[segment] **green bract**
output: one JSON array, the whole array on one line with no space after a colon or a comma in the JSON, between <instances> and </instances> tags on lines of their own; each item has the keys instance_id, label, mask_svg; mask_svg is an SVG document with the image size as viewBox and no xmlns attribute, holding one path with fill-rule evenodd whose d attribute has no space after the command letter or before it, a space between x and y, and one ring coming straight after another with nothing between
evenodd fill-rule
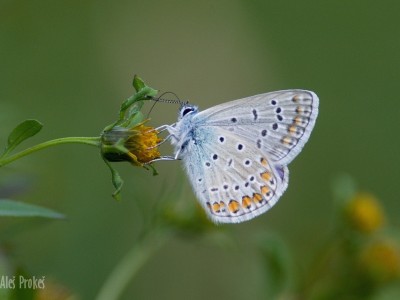
<instances>
[{"instance_id":1,"label":"green bract","mask_svg":"<svg viewBox=\"0 0 400 300\"><path fill-rule=\"evenodd\" d=\"M133 81L133 86L137 93L133 95L125 100L120 107L119 118L113 123L107 126L103 131L101 138L101 153L103 158L111 172L113 185L116 189L112 196L116 199L120 199L120 192L123 184L123 180L117 171L112 166L109 162L118 161L129 161L135 165L147 168L143 161L139 161L137 158L127 146L133 142L128 142L137 139L139 140L137 144L140 144L140 138L144 136L147 132L141 130L145 121L141 110L144 102L143 101L151 99L158 93L158 91L146 85L142 79L135 75ZM147 165L153 169L153 175L157 174L156 170L151 165Z\"/></svg>"}]
</instances>

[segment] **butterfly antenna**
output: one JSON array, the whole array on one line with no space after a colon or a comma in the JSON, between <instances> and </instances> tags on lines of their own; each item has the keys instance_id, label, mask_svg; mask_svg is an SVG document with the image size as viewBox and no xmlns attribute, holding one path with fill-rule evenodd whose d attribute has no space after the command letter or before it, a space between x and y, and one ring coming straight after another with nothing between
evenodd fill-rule
<instances>
[{"instance_id":1,"label":"butterfly antenna","mask_svg":"<svg viewBox=\"0 0 400 300\"><path fill-rule=\"evenodd\" d=\"M188 101L181 101L177 95L173 92L164 92L158 97L150 97L148 98L154 101L155 101L150 110L148 114L148 116L149 116L155 105L159 102L174 104L180 104L180 106L182 106L188 103ZM167 94L171 94L175 96L177 98L175 99L169 99L161 98Z\"/></svg>"}]
</instances>

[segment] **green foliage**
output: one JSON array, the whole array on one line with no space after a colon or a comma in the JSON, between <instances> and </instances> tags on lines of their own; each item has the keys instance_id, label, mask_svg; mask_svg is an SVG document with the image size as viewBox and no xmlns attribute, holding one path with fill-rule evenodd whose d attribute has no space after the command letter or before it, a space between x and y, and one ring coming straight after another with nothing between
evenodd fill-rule
<instances>
[{"instance_id":1,"label":"green foliage","mask_svg":"<svg viewBox=\"0 0 400 300\"><path fill-rule=\"evenodd\" d=\"M299 295L306 299L385 299L387 291L394 294L398 292L391 287L400 284L400 240L396 235L390 234L397 228L386 221L387 217L378 199L369 193L361 192L357 189L353 178L348 175L341 175L333 180L333 196L335 207L332 231L325 238L326 242L316 254L311 266L304 272L303 279L299 285Z\"/></svg>"},{"instance_id":2,"label":"green foliage","mask_svg":"<svg viewBox=\"0 0 400 300\"><path fill-rule=\"evenodd\" d=\"M262 258L266 282L265 287L266 299L277 299L283 296L294 287L292 286L294 267L291 255L287 246L282 239L275 235L270 234L262 237L259 243L259 248Z\"/></svg>"},{"instance_id":3,"label":"green foliage","mask_svg":"<svg viewBox=\"0 0 400 300\"><path fill-rule=\"evenodd\" d=\"M124 183L122 178L116 169L112 167L112 166L108 161L104 159L104 161L109 168L111 173L112 179L112 183L115 189L115 190L112 195L112 197L116 200L121 200L121 195L120 195L123 184Z\"/></svg>"},{"instance_id":4,"label":"green foliage","mask_svg":"<svg viewBox=\"0 0 400 300\"><path fill-rule=\"evenodd\" d=\"M112 124L106 127L101 137L68 137L47 141L24 150L15 154L11 155L12 151L20 144L27 139L35 135L42 129L43 125L39 122L35 120L25 120L13 129L9 135L7 144L3 153L0 158L0 167L33 153L51 146L67 143L80 143L95 146L100 148L105 162L111 172L112 178L112 182L115 188L113 196L117 201L121 198L120 194L123 184L123 180L119 174L112 166L108 157L122 158L126 155L133 159L133 163L153 170L153 175L158 174L154 167L150 165L146 166L136 158L124 144L131 135L119 135L115 138L111 137L111 143L107 138L109 133L116 128L119 133L124 132L135 135L141 138L137 143L131 141L132 147L137 147L136 151L146 151L148 147L146 143L151 142L158 143L157 131L143 125L144 121L141 109L143 105L143 101L151 99L157 94L156 90L147 86L142 79L135 75L133 82L136 93L124 101L121 106L119 113L119 118ZM50 209L31 204L19 202L7 199L0 199L0 217L38 217L54 219L63 219L64 215ZM125 282L129 282L130 278L146 259L151 255L151 251L145 251L135 250L132 255L128 256L129 268L122 266L123 274L120 274L121 271L117 270L117 286L121 286L115 291L115 282L111 281L111 289L105 289L106 296L110 291L113 295L122 292ZM8 300L33 299L36 297L36 292L32 289L8 288L4 290L0 290L0 297ZM12 277L13 279L23 274L17 269ZM0 275L6 274L11 273L9 269L7 273L1 269ZM141 249L140 242L137 249ZM146 158L146 152L142 156ZM137 255L142 258L137 259ZM158 152L154 150L149 150L154 152ZM121 283L119 279L124 280Z\"/></svg>"},{"instance_id":5,"label":"green foliage","mask_svg":"<svg viewBox=\"0 0 400 300\"><path fill-rule=\"evenodd\" d=\"M143 122L143 116L140 110L143 105L143 101L151 99L157 94L158 91L146 85L142 79L135 75L133 81L133 85L136 91L136 93L124 101L121 106L119 113L119 117L113 124L109 125L105 128L101 137L68 137L47 141L22 151L13 155L9 154L20 144L27 139L35 135L42 129L43 125L38 120L26 120L15 127L9 135L7 144L3 153L0 158L0 167L10 163L25 156L48 147L68 143L81 143L100 147L103 158L111 172L112 178L112 182L116 190L113 194L114 199L120 199L120 193L123 183L122 178L109 162L109 157L122 157L126 156L134 159L134 155L130 155L130 150L125 147L124 143L129 136L124 138L122 137L111 143L106 142L106 137L109 132L115 128L126 128L130 130L133 127L139 125ZM26 204L10 202L7 200L0 209L3 209L3 213L0 212L0 216L26 216L35 215L45 217L59 218L61 215L52 214L51 210L42 209ZM143 166L147 169L140 161L134 160L135 164ZM154 167L150 165L154 175L158 173ZM157 137L155 131L154 139Z\"/></svg>"},{"instance_id":6,"label":"green foliage","mask_svg":"<svg viewBox=\"0 0 400 300\"><path fill-rule=\"evenodd\" d=\"M16 201L7 199L0 199L0 216L5 217L40 217L56 219L63 219L64 215L61 214L50 209L31 204Z\"/></svg>"},{"instance_id":7,"label":"green foliage","mask_svg":"<svg viewBox=\"0 0 400 300\"><path fill-rule=\"evenodd\" d=\"M43 126L39 121L35 120L25 120L14 128L10 134L8 138L8 142L3 154L2 153L2 157L6 156L12 151L21 143L27 139L35 135L41 130Z\"/></svg>"},{"instance_id":8,"label":"green foliage","mask_svg":"<svg viewBox=\"0 0 400 300\"><path fill-rule=\"evenodd\" d=\"M146 85L142 79L135 74L133 81L133 86L137 92L135 94L125 100L121 105L119 113L119 118L113 123L107 126L103 131L108 131L115 127L120 126L124 128L131 127L143 121L142 116L140 111L143 105L143 101L151 99L157 95L158 91ZM130 113L126 116L127 111Z\"/></svg>"},{"instance_id":9,"label":"green foliage","mask_svg":"<svg viewBox=\"0 0 400 300\"><path fill-rule=\"evenodd\" d=\"M113 198L119 201L121 197L120 193L123 185L123 181L117 170L110 164L110 161L129 161L135 165L142 166L146 169L150 169L153 171L153 175L157 175L156 169L151 165L146 165L136 159L129 149L125 145L132 136L131 132L133 133L132 129L144 122L141 111L144 101L151 99L158 93L158 91L146 85L144 81L135 74L132 84L136 91L136 93L124 101L120 107L119 118L113 123L105 127L102 134L101 152L103 158L111 172L112 182L116 190L112 194Z\"/></svg>"}]
</instances>

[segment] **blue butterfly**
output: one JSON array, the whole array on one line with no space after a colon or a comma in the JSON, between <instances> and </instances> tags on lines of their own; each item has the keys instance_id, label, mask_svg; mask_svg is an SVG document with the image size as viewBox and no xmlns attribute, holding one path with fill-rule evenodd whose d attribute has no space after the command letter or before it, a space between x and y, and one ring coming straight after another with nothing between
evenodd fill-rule
<instances>
[{"instance_id":1,"label":"blue butterfly","mask_svg":"<svg viewBox=\"0 0 400 300\"><path fill-rule=\"evenodd\" d=\"M294 89L261 94L217 105L200 112L197 106L185 104L180 108L178 121L174 124L163 126L169 133L168 138L175 147L173 159L182 160L197 198L211 220L217 223L238 223L252 219L270 209L282 195L288 186L289 171L287 166L299 153L309 138L318 114L319 99L315 93L310 91Z\"/></svg>"}]
</instances>

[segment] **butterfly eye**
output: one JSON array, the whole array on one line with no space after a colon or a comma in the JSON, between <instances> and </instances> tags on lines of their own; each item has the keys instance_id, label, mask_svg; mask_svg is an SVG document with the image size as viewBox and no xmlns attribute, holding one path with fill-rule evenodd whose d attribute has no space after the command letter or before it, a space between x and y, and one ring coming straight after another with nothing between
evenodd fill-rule
<instances>
[{"instance_id":1,"label":"butterfly eye","mask_svg":"<svg viewBox=\"0 0 400 300\"><path fill-rule=\"evenodd\" d=\"M194 111L195 110L194 107L187 107L183 109L181 115L182 113L182 117Z\"/></svg>"},{"instance_id":2,"label":"butterfly eye","mask_svg":"<svg viewBox=\"0 0 400 300\"><path fill-rule=\"evenodd\" d=\"M191 108L187 108L183 111L182 115L183 113L183 117L184 116L194 110Z\"/></svg>"}]
</instances>

